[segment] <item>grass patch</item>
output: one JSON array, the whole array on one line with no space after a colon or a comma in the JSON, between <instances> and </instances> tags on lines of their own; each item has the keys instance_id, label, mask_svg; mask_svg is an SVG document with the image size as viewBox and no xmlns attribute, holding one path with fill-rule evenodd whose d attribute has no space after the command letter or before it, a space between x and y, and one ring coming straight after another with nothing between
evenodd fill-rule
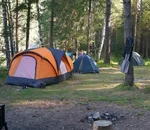
<instances>
[{"instance_id":1,"label":"grass patch","mask_svg":"<svg viewBox=\"0 0 150 130\"><path fill-rule=\"evenodd\" d=\"M112 61L108 64L104 64L104 61L103 60L99 60L97 63L98 66L101 67L114 67L118 65L118 62Z\"/></svg>"},{"instance_id":2,"label":"grass patch","mask_svg":"<svg viewBox=\"0 0 150 130\"><path fill-rule=\"evenodd\" d=\"M150 66L150 59L148 58L143 61L145 61L145 65L148 66Z\"/></svg>"},{"instance_id":3,"label":"grass patch","mask_svg":"<svg viewBox=\"0 0 150 130\"><path fill-rule=\"evenodd\" d=\"M143 92L146 94L150 94L150 86L147 86L143 88Z\"/></svg>"},{"instance_id":4,"label":"grass patch","mask_svg":"<svg viewBox=\"0 0 150 130\"><path fill-rule=\"evenodd\" d=\"M0 87L4 85L4 81L8 73L8 72L7 68L3 67L0 67Z\"/></svg>"},{"instance_id":5,"label":"grass patch","mask_svg":"<svg viewBox=\"0 0 150 130\"><path fill-rule=\"evenodd\" d=\"M7 58L1 57L0 58L0 67L1 65L6 59Z\"/></svg>"},{"instance_id":6,"label":"grass patch","mask_svg":"<svg viewBox=\"0 0 150 130\"><path fill-rule=\"evenodd\" d=\"M133 91L137 89L137 87L135 86L131 86L123 84L121 84L117 86L116 85L115 90L122 91Z\"/></svg>"},{"instance_id":7,"label":"grass patch","mask_svg":"<svg viewBox=\"0 0 150 130\"><path fill-rule=\"evenodd\" d=\"M8 72L7 68L5 67L0 67L0 78L5 78L7 76Z\"/></svg>"},{"instance_id":8,"label":"grass patch","mask_svg":"<svg viewBox=\"0 0 150 130\"><path fill-rule=\"evenodd\" d=\"M123 84L124 80L124 74L120 72L120 67L116 65L117 66L111 67L113 66L105 67L100 67L100 73L96 74L74 74L73 77L61 83L47 86L45 89L36 89L32 88L22 89L21 87L15 86L9 86L9 85L2 87L0 87L0 102L3 103L9 104L22 103L28 101L54 101L52 100L61 101L75 102L85 105L83 104L88 104L88 102L101 101L109 102L121 105L130 105L137 108L145 108L149 109L150 107L150 89L148 86L150 82L150 66L146 66L136 67L134 68L135 72L135 83L142 89L136 89L138 88L134 87L127 86ZM1 80L1 81L3 85L8 72L6 68L2 68L1 74L0 72Z\"/></svg>"}]
</instances>

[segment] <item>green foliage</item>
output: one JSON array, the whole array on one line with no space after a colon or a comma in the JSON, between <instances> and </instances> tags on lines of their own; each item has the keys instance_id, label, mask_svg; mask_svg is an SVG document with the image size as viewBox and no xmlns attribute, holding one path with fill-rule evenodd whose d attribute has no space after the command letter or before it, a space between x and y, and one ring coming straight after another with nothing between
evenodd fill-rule
<instances>
[{"instance_id":1,"label":"green foliage","mask_svg":"<svg viewBox=\"0 0 150 130\"><path fill-rule=\"evenodd\" d=\"M54 8L54 42L58 48L74 48L74 43L75 39L77 39L79 43L79 50L86 50L86 46L87 24L88 4L88 0L58 0L60 1L55 0L53 4L51 0L41 0L43 1L39 1L41 17L42 31L45 43L47 45L49 41L50 31L50 24L51 8ZM111 20L112 26L111 51L111 54L116 55L121 55L123 50L124 35L123 14L123 7L122 0L113 0L112 3L112 16ZM96 40L95 39L95 32L99 29L102 33L102 29L105 15L105 0L100 0L102 1L92 1L92 13L91 36L91 42ZM26 19L27 3L24 2L26 1L20 0L18 4L18 7L15 7L15 1L12 1L11 3L13 11L13 16L15 16L15 12L19 10L19 42L20 44L24 44L26 28L25 26L26 22ZM142 34L145 40L149 36L150 20L149 16L150 14L149 7L150 9L150 4L149 0L143 0L143 4L142 19L140 27L141 27L141 32L137 32ZM37 15L36 14L36 5L35 7L36 0L26 0L32 3L32 7L31 14ZM133 0L132 5L132 13L133 18L135 13L134 6L134 1ZM100 47L99 46L99 41L98 44L96 42L96 48ZM30 22L32 27L32 19ZM99 39L101 39L101 35L100 34ZM33 26L36 28L37 25ZM37 17L33 17L34 19Z\"/></svg>"},{"instance_id":2,"label":"green foliage","mask_svg":"<svg viewBox=\"0 0 150 130\"><path fill-rule=\"evenodd\" d=\"M74 41L76 38L81 46L82 46L82 44L86 43L87 27L87 15L88 9L87 11L88 4L88 0L82 1L84 0L79 0L75 1L71 0L65 0L67 1L60 0L59 2L55 1L55 3L53 5L55 17L54 26L54 33L55 45L56 43L57 47L66 48L74 48ZM44 34L44 38L47 39L47 37L49 37L50 22L50 18L51 14L52 3L48 1L44 1L43 3L42 1L42 5L44 9L44 10L42 14L42 26ZM100 6L104 4L104 0L100 2L102 3L95 1L93 3L93 10L95 14L93 19L96 22L92 23L92 31L93 35L95 31L100 26L102 26L101 21L103 21L104 15L104 8L103 8ZM94 40L94 37L92 37L92 40Z\"/></svg>"},{"instance_id":3,"label":"green foliage","mask_svg":"<svg viewBox=\"0 0 150 130\"><path fill-rule=\"evenodd\" d=\"M99 60L97 63L97 66L102 67L112 67L116 66L116 65L112 63L108 64L104 64L104 61L103 60Z\"/></svg>"},{"instance_id":4,"label":"green foliage","mask_svg":"<svg viewBox=\"0 0 150 130\"><path fill-rule=\"evenodd\" d=\"M26 3L22 3L17 7L15 7L13 11L15 12L20 11L27 10L27 4Z\"/></svg>"},{"instance_id":5,"label":"green foliage","mask_svg":"<svg viewBox=\"0 0 150 130\"><path fill-rule=\"evenodd\" d=\"M143 60L145 61L145 64L146 65L150 66L150 59L148 58Z\"/></svg>"},{"instance_id":6,"label":"green foliage","mask_svg":"<svg viewBox=\"0 0 150 130\"><path fill-rule=\"evenodd\" d=\"M112 36L111 53L112 51L113 55L120 56L121 56L123 52L123 49L124 45L123 47L124 43L124 36L122 32L123 32L123 25L122 24L118 26L114 29Z\"/></svg>"},{"instance_id":7,"label":"green foliage","mask_svg":"<svg viewBox=\"0 0 150 130\"><path fill-rule=\"evenodd\" d=\"M6 59L7 58L1 57L0 58L0 67L1 65Z\"/></svg>"},{"instance_id":8,"label":"green foliage","mask_svg":"<svg viewBox=\"0 0 150 130\"><path fill-rule=\"evenodd\" d=\"M87 45L86 43L82 43L81 45L80 43L79 50L84 50L85 52Z\"/></svg>"},{"instance_id":9,"label":"green foliage","mask_svg":"<svg viewBox=\"0 0 150 130\"><path fill-rule=\"evenodd\" d=\"M118 55L116 56L117 55L112 55L111 57L110 64L104 64L104 60L103 59L98 61L97 64L99 67L113 67L118 66L118 65L120 62L122 58L122 57Z\"/></svg>"}]
</instances>

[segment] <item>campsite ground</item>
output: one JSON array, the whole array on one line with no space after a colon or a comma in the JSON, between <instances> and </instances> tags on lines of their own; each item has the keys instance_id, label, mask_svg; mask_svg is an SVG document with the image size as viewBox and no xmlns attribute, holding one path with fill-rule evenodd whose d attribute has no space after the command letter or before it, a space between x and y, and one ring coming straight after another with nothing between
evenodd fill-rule
<instances>
[{"instance_id":1,"label":"campsite ground","mask_svg":"<svg viewBox=\"0 0 150 130\"><path fill-rule=\"evenodd\" d=\"M6 119L8 123L8 128L11 130L92 130L92 126L87 120L87 116L89 112L96 111L101 113L108 112L112 112L118 115L118 117L121 113L124 117L124 118L118 120L113 123L112 127L116 130L149 130L150 122L149 120L150 116L150 112L142 109L135 109L130 106L119 106L112 103L102 102L91 102L90 104L92 107L91 106L91 110L87 110L86 105L76 104L68 104L61 102L53 102L47 101L39 103L34 102L30 101L32 102L27 102L23 105L19 105L11 107L12 108L7 108L6 117Z\"/></svg>"},{"instance_id":2,"label":"campsite ground","mask_svg":"<svg viewBox=\"0 0 150 130\"><path fill-rule=\"evenodd\" d=\"M1 83L0 90L0 103L4 103L6 106L6 119L8 126L9 130L92 130L92 125L88 122L87 118L90 113L99 111L100 115L107 112L110 113L114 113L118 117L116 121L114 121L112 127L116 130L149 130L150 122L149 120L150 116L150 90L149 86L150 78L150 66L145 66L143 67L135 67L135 80L136 86L140 89L132 88L125 86L121 85L124 80L124 74L120 73L119 67L113 67L101 68L100 73L98 74L76 74L70 79L66 81L59 84L48 86L44 89L35 89L31 88L23 89L21 87L11 86L5 85Z\"/></svg>"}]
</instances>

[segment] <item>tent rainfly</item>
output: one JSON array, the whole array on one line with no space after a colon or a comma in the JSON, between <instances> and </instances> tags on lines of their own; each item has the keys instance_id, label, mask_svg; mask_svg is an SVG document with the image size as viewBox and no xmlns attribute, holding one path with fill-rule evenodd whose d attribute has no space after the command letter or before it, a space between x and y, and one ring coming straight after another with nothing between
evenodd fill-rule
<instances>
[{"instance_id":1,"label":"tent rainfly","mask_svg":"<svg viewBox=\"0 0 150 130\"><path fill-rule=\"evenodd\" d=\"M99 68L97 66L95 61L89 56L85 54L84 54L80 56L74 61L73 65L74 63L74 71L73 69L74 72L83 73L99 73Z\"/></svg>"},{"instance_id":2,"label":"tent rainfly","mask_svg":"<svg viewBox=\"0 0 150 130\"><path fill-rule=\"evenodd\" d=\"M137 54L139 53L133 51L132 53L133 61L133 66L143 66L145 64L144 61L140 55L141 54Z\"/></svg>"},{"instance_id":3,"label":"tent rainfly","mask_svg":"<svg viewBox=\"0 0 150 130\"><path fill-rule=\"evenodd\" d=\"M12 58L10 67L9 74L6 79L6 83L8 84L22 86L26 86L38 88L44 87L51 84L58 83L67 79L71 77L72 75L73 68L73 64L71 58L67 55L66 55L64 51L59 50L55 49L48 49L44 47L42 47L38 48L29 50L26 50L22 52L18 53Z\"/></svg>"}]
</instances>

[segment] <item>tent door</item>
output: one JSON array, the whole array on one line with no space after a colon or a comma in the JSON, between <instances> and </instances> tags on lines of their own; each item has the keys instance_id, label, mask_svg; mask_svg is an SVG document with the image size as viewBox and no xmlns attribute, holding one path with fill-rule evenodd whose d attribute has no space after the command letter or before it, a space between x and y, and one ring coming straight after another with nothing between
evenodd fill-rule
<instances>
[{"instance_id":1,"label":"tent door","mask_svg":"<svg viewBox=\"0 0 150 130\"><path fill-rule=\"evenodd\" d=\"M61 74L63 74L67 73L67 69L64 62L62 61L61 60L60 66L60 70Z\"/></svg>"},{"instance_id":2,"label":"tent door","mask_svg":"<svg viewBox=\"0 0 150 130\"><path fill-rule=\"evenodd\" d=\"M29 56L23 56L21 59L19 64L14 74L15 77L21 77L25 78L34 79L35 77L36 65L36 61L33 57Z\"/></svg>"}]
</instances>

